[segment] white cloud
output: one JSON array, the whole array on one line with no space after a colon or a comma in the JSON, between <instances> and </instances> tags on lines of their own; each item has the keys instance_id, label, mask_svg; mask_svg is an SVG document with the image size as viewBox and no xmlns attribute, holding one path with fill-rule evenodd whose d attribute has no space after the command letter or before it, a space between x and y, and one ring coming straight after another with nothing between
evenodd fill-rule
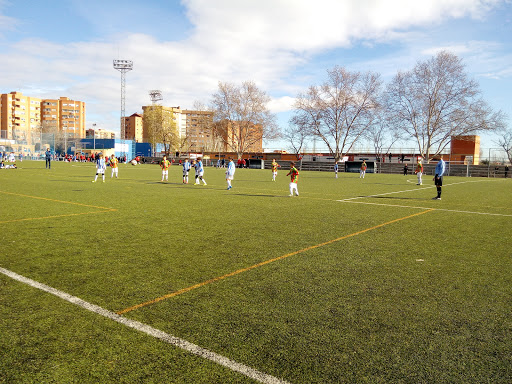
<instances>
[{"instance_id":1,"label":"white cloud","mask_svg":"<svg viewBox=\"0 0 512 384\"><path fill-rule=\"evenodd\" d=\"M268 107L271 112L275 113L286 112L292 110L296 99L293 97L285 96L277 98L274 98L269 102Z\"/></svg>"},{"instance_id":2,"label":"white cloud","mask_svg":"<svg viewBox=\"0 0 512 384\"><path fill-rule=\"evenodd\" d=\"M344 0L318 0L314 2L295 0L251 0L247 1L227 0L185 0L191 21L197 26L196 36L211 41L217 49L219 42L227 42L239 48L278 50L290 50L296 52L305 52L350 45L352 39L372 39L382 37L392 31L405 29L409 27L440 22L447 19L468 16L475 18L481 18L491 5L498 4L500 0L432 0L423 2L406 0Z\"/></svg>"},{"instance_id":3,"label":"white cloud","mask_svg":"<svg viewBox=\"0 0 512 384\"><path fill-rule=\"evenodd\" d=\"M135 68L126 74L126 113L130 114L141 110L141 106L151 103L147 92L151 89L161 89L164 97L163 104L191 108L195 99L207 103L212 93L216 91L218 81L240 82L251 79L270 95L279 94L269 105L275 113L290 110L299 86L298 75L290 76L294 70L303 66L315 55L333 48L348 47L355 41L393 41L409 37L404 33L409 27L436 24L448 19L464 17L481 18L489 8L500 1L470 0L433 0L426 2L403 0L318 0L314 2L299 0L182 0L193 28L186 39L174 42L172 34L166 40L139 33L104 37L99 41L84 41L64 44L33 38L15 42L0 53L3 92L14 90L38 91L45 97L70 96L87 102L88 120L108 129L119 126L120 92L120 74L112 68L112 59L132 59ZM0 30L5 23L11 21L9 17L0 15ZM471 49L461 45L453 45L458 50ZM392 60L388 60L388 71L392 71Z\"/></svg>"}]
</instances>

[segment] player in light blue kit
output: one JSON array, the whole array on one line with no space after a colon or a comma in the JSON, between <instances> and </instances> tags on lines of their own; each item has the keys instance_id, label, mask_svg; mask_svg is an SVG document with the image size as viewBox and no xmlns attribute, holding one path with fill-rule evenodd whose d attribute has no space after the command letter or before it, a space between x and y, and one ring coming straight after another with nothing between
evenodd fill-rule
<instances>
[{"instance_id":1,"label":"player in light blue kit","mask_svg":"<svg viewBox=\"0 0 512 384\"><path fill-rule=\"evenodd\" d=\"M191 168L191 165L187 158L185 160L182 165L183 167L183 183L188 184L188 180L189 172Z\"/></svg>"},{"instance_id":2,"label":"player in light blue kit","mask_svg":"<svg viewBox=\"0 0 512 384\"><path fill-rule=\"evenodd\" d=\"M229 161L227 169L225 173L226 173L226 179L228 187L227 190L233 189L232 188L231 181L233 180L235 172L235 165L232 158L230 158Z\"/></svg>"},{"instance_id":3,"label":"player in light blue kit","mask_svg":"<svg viewBox=\"0 0 512 384\"><path fill-rule=\"evenodd\" d=\"M204 184L204 185L208 185L207 184L203 177L204 173L204 171L202 163L201 158L198 158L194 166L196 174L195 175L195 185L201 184L200 183L201 180Z\"/></svg>"},{"instance_id":4,"label":"player in light blue kit","mask_svg":"<svg viewBox=\"0 0 512 384\"><path fill-rule=\"evenodd\" d=\"M92 181L93 183L97 181L98 175L101 174L102 176L103 182L105 182L105 175L106 165L105 160L102 153L101 155L100 153L99 157L96 162L96 166L97 170L96 172L95 179Z\"/></svg>"},{"instance_id":5,"label":"player in light blue kit","mask_svg":"<svg viewBox=\"0 0 512 384\"><path fill-rule=\"evenodd\" d=\"M441 196L443 181L443 177L445 170L445 163L443 159L443 155L440 155L440 159L436 166L435 171L435 175L434 179L435 185L437 189L437 196L432 199L436 200L441 200Z\"/></svg>"}]
</instances>

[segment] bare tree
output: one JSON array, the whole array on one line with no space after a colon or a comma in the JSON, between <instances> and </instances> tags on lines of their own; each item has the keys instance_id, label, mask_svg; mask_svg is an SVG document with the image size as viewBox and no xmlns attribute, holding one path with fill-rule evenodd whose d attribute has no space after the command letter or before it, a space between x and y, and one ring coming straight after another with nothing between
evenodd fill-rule
<instances>
[{"instance_id":1,"label":"bare tree","mask_svg":"<svg viewBox=\"0 0 512 384\"><path fill-rule=\"evenodd\" d=\"M442 51L427 61L417 63L413 70L405 72L399 72L388 86L386 94L386 108L393 120L394 126L409 136L415 139L420 153L428 161L433 157L439 154L450 142L451 137L469 135L484 131L496 130L502 127L504 116L501 111L495 112L489 106L480 96L480 91L477 82L468 78L464 71L464 65L458 57L446 51Z\"/></svg>"},{"instance_id":2,"label":"bare tree","mask_svg":"<svg viewBox=\"0 0 512 384\"><path fill-rule=\"evenodd\" d=\"M308 131L304 129L302 129L296 125L290 124L287 129L283 132L283 137L289 145L294 154L299 158L299 154L304 151L306 142L309 138Z\"/></svg>"},{"instance_id":3,"label":"bare tree","mask_svg":"<svg viewBox=\"0 0 512 384\"><path fill-rule=\"evenodd\" d=\"M512 129L508 128L510 129L503 130L501 131L500 136L495 143L501 148L504 150L507 156L510 163L512 163Z\"/></svg>"},{"instance_id":4,"label":"bare tree","mask_svg":"<svg viewBox=\"0 0 512 384\"><path fill-rule=\"evenodd\" d=\"M378 107L378 98L381 86L380 75L373 73L350 72L341 67L336 66L328 72L328 80L319 86L310 86L307 92L298 95L295 105L295 113L290 122L300 130L304 130L308 135L319 137L327 146L337 162L347 153L362 136L366 129L372 125L375 111Z\"/></svg>"},{"instance_id":5,"label":"bare tree","mask_svg":"<svg viewBox=\"0 0 512 384\"><path fill-rule=\"evenodd\" d=\"M367 128L365 135L366 137L373 145L375 153L378 158L382 158L386 153L390 152L391 147L398 141L401 140L400 131L393 128L383 114L376 118L372 125Z\"/></svg>"},{"instance_id":6,"label":"bare tree","mask_svg":"<svg viewBox=\"0 0 512 384\"><path fill-rule=\"evenodd\" d=\"M178 152L186 152L190 151L191 147L191 144L190 139L187 135L180 137L176 148Z\"/></svg>"},{"instance_id":7,"label":"bare tree","mask_svg":"<svg viewBox=\"0 0 512 384\"><path fill-rule=\"evenodd\" d=\"M245 81L240 86L230 83L225 83L219 82L219 89L212 97L212 108L215 112L214 119L215 124L214 128L219 136L225 144L227 149L237 153L240 158L244 153L255 147L260 147L263 139L272 139L278 136L278 131L276 121L276 117L271 113L267 107L270 97L256 86L254 82L250 81Z\"/></svg>"}]
</instances>

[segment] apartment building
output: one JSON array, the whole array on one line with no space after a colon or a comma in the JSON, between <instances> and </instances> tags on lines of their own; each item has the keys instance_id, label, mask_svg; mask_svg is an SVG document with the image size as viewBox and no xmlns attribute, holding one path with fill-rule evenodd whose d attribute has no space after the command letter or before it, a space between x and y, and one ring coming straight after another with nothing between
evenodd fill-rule
<instances>
[{"instance_id":1,"label":"apartment building","mask_svg":"<svg viewBox=\"0 0 512 384\"><path fill-rule=\"evenodd\" d=\"M241 122L243 123L224 121L220 121L215 124L215 128L218 134L226 145L226 150L228 151L250 153L258 153L263 151L263 133L262 126L258 124L254 124L250 122Z\"/></svg>"},{"instance_id":2,"label":"apartment building","mask_svg":"<svg viewBox=\"0 0 512 384\"><path fill-rule=\"evenodd\" d=\"M27 144L32 144L32 138L36 133L41 131L40 125L41 121L41 99L25 96L21 93L17 92L13 92L0 95L0 139L15 140Z\"/></svg>"},{"instance_id":3,"label":"apartment building","mask_svg":"<svg viewBox=\"0 0 512 384\"><path fill-rule=\"evenodd\" d=\"M149 132L153 129L148 125L154 124L172 126L176 128L179 138L179 143L175 149L180 152L219 152L232 151L236 148L243 148L244 152L262 152L262 130L261 126L250 123L243 124L244 127L232 126L226 122L214 123L214 112L210 111L191 110L181 109L181 107L166 107L158 105L142 106L144 115L149 111L158 111L151 118L147 117L143 122L143 140L147 142L151 141ZM157 136L156 141L160 139Z\"/></svg>"},{"instance_id":4,"label":"apartment building","mask_svg":"<svg viewBox=\"0 0 512 384\"><path fill-rule=\"evenodd\" d=\"M124 117L125 121L125 137L121 139L132 140L136 142L139 143L143 142L143 115L141 114L135 113L128 117Z\"/></svg>"},{"instance_id":5,"label":"apartment building","mask_svg":"<svg viewBox=\"0 0 512 384\"><path fill-rule=\"evenodd\" d=\"M55 133L59 132L66 133L68 137L76 137L81 138L85 137L85 102L72 100L66 97L60 97L60 99L43 99L26 96L19 92L11 92L6 94L0 94L0 139L16 140L21 143L29 145L33 144L36 138L40 138L42 133Z\"/></svg>"},{"instance_id":6,"label":"apartment building","mask_svg":"<svg viewBox=\"0 0 512 384\"><path fill-rule=\"evenodd\" d=\"M100 128L96 129L94 128L92 129L87 129L86 132L85 138L98 139L115 139L115 132L113 131L105 130Z\"/></svg>"},{"instance_id":7,"label":"apartment building","mask_svg":"<svg viewBox=\"0 0 512 384\"><path fill-rule=\"evenodd\" d=\"M208 111L188 110L184 110L179 107L167 107L156 105L151 106L143 106L144 114L150 108L157 108L157 110L162 112L161 120L170 119L176 128L179 137L179 141L177 149L179 151L195 152L224 150L224 145L221 139L213 134L212 128L213 124L213 112ZM143 135L144 141L149 141L149 133L150 127L144 125L143 130ZM145 124L155 124L146 119Z\"/></svg>"},{"instance_id":8,"label":"apartment building","mask_svg":"<svg viewBox=\"0 0 512 384\"><path fill-rule=\"evenodd\" d=\"M85 102L73 100L66 97L61 97L58 99L43 99L41 102L41 122L44 132L50 133L55 132L61 132L70 137L85 138Z\"/></svg>"},{"instance_id":9,"label":"apartment building","mask_svg":"<svg viewBox=\"0 0 512 384\"><path fill-rule=\"evenodd\" d=\"M190 152L219 151L225 151L225 145L221 137L218 136L213 129L213 119L214 113L210 111L184 110L181 112L185 123L185 133L189 147Z\"/></svg>"}]
</instances>

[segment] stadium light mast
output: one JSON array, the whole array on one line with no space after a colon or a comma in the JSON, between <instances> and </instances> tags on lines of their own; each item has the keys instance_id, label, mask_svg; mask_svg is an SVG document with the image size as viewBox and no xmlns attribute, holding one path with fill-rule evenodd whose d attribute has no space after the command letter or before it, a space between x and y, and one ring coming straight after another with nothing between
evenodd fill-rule
<instances>
[{"instance_id":1,"label":"stadium light mast","mask_svg":"<svg viewBox=\"0 0 512 384\"><path fill-rule=\"evenodd\" d=\"M121 120L120 124L122 148L122 153L124 156L125 150L124 143L126 131L125 133L125 93L126 81L125 76L126 72L133 70L133 62L130 60L113 60L113 68L121 72Z\"/></svg>"}]
</instances>

